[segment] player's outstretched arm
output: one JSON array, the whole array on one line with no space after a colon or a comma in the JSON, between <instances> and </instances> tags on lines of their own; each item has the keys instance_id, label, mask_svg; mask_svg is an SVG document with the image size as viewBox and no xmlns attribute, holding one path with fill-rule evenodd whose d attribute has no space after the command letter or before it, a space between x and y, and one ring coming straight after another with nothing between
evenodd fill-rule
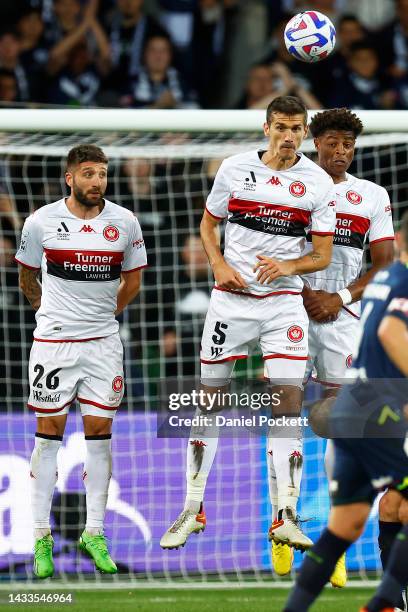
<instances>
[{"instance_id":1,"label":"player's outstretched arm","mask_svg":"<svg viewBox=\"0 0 408 612\"><path fill-rule=\"evenodd\" d=\"M378 337L388 356L392 361L396 367L408 378L408 334L406 322L397 317L390 314L383 319L378 330ZM402 299L405 304L406 309L408 306L408 300Z\"/></svg>"},{"instance_id":2,"label":"player's outstretched arm","mask_svg":"<svg viewBox=\"0 0 408 612\"><path fill-rule=\"evenodd\" d=\"M333 235L323 236L313 234L312 239L313 250L300 258L282 261L273 258L269 258L262 255L257 255L258 261L254 267L254 272L258 271L257 280L262 284L271 282L277 278L284 276L298 275L305 274L321 270L325 268L330 264L332 252Z\"/></svg>"},{"instance_id":3,"label":"player's outstretched arm","mask_svg":"<svg viewBox=\"0 0 408 612\"><path fill-rule=\"evenodd\" d=\"M141 270L135 270L130 272L122 273L121 278L121 282L119 286L117 298L117 308L115 312L116 315L120 314L124 309L138 294L140 290L141 282Z\"/></svg>"},{"instance_id":4,"label":"player's outstretched arm","mask_svg":"<svg viewBox=\"0 0 408 612\"><path fill-rule=\"evenodd\" d=\"M200 233L203 244L218 287L225 289L240 290L247 288L247 284L239 273L226 263L220 249L220 235L218 226L221 220L212 217L205 209L200 226Z\"/></svg>"},{"instance_id":5,"label":"player's outstretched arm","mask_svg":"<svg viewBox=\"0 0 408 612\"><path fill-rule=\"evenodd\" d=\"M38 310L40 306L41 302L42 289L38 279L39 270L33 270L29 269L24 266L19 266L19 285L26 298L27 298L34 310Z\"/></svg>"}]
</instances>

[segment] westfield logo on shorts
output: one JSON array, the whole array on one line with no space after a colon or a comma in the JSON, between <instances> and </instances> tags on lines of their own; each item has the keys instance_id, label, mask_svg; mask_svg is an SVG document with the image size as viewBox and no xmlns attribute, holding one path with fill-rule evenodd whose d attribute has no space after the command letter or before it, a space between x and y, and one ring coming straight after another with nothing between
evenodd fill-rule
<instances>
[{"instance_id":1,"label":"westfield logo on shorts","mask_svg":"<svg viewBox=\"0 0 408 612\"><path fill-rule=\"evenodd\" d=\"M306 192L306 188L304 184L299 181L295 181L297 182L292 182L289 187L290 194L295 197L302 197L304 196Z\"/></svg>"},{"instance_id":2,"label":"westfield logo on shorts","mask_svg":"<svg viewBox=\"0 0 408 612\"><path fill-rule=\"evenodd\" d=\"M117 227L111 225L104 227L103 233L103 237L107 240L113 242L113 241L117 241L119 237L119 231Z\"/></svg>"},{"instance_id":3,"label":"westfield logo on shorts","mask_svg":"<svg viewBox=\"0 0 408 612\"><path fill-rule=\"evenodd\" d=\"M292 342L297 343L303 340L304 336L304 334L303 330L300 326L296 325L293 325L288 329L287 334L288 339Z\"/></svg>"},{"instance_id":4,"label":"westfield logo on shorts","mask_svg":"<svg viewBox=\"0 0 408 612\"><path fill-rule=\"evenodd\" d=\"M117 376L113 379L112 384L112 388L114 392L118 393L122 390L123 386L123 377L121 376Z\"/></svg>"}]
</instances>

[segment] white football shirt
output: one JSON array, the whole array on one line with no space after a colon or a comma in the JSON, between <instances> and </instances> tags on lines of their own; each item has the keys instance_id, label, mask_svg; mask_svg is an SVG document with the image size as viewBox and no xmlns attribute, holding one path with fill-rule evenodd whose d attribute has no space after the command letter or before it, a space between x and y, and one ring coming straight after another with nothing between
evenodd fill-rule
<instances>
[{"instance_id":1,"label":"white football shirt","mask_svg":"<svg viewBox=\"0 0 408 612\"><path fill-rule=\"evenodd\" d=\"M390 200L387 191L382 187L370 181L357 178L346 173L346 180L335 185L336 199L336 226L333 244L333 251L331 264L326 269L304 276L305 282L314 289L319 289L334 293L348 286L360 276L365 243L368 237L370 244L385 240L394 240L394 233ZM360 316L360 301L344 307L346 311L355 316ZM307 245L306 250L310 250L311 245Z\"/></svg>"},{"instance_id":2,"label":"white football shirt","mask_svg":"<svg viewBox=\"0 0 408 612\"><path fill-rule=\"evenodd\" d=\"M17 262L31 269L42 269L42 290L41 305L36 314L37 327L34 333L35 339L52 341L83 340L108 336L118 331L118 324L114 315L117 305L117 294L121 274L145 267L147 263L145 247L139 222L130 211L105 199L105 205L100 214L91 219L81 219L72 214L66 206L65 198L36 210L37 211L26 219L22 232L21 242L16 257Z\"/></svg>"},{"instance_id":3,"label":"white football shirt","mask_svg":"<svg viewBox=\"0 0 408 612\"><path fill-rule=\"evenodd\" d=\"M260 285L252 269L258 261L256 256L260 254L282 260L299 259L305 248L307 234L333 235L335 226L335 200L334 185L330 176L316 164L299 152L297 164L286 170L272 170L260 160L263 151L255 150L227 158L222 163L216 175L213 187L207 199L206 208L210 215L218 219L226 218L224 260L242 275L249 287L242 293L259 297L282 293L300 293L304 284L300 276L288 276L279 278L269 284Z\"/></svg>"}]
</instances>

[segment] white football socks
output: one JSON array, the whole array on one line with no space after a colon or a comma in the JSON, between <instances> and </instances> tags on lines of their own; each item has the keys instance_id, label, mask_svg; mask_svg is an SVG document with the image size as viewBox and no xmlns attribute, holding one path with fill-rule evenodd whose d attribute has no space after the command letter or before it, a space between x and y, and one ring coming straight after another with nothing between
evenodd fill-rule
<instances>
[{"instance_id":1,"label":"white football socks","mask_svg":"<svg viewBox=\"0 0 408 612\"><path fill-rule=\"evenodd\" d=\"M287 438L279 437L285 435L284 431L279 432L274 427L273 436L270 434L268 442L268 450L272 451L272 457L276 478L278 498L278 510L283 510L287 507L291 507L296 515L296 509L299 496L303 467L303 444L301 427L298 425L296 437ZM292 436L295 428L292 426L291 430Z\"/></svg>"},{"instance_id":2,"label":"white football socks","mask_svg":"<svg viewBox=\"0 0 408 612\"><path fill-rule=\"evenodd\" d=\"M31 502L34 527L34 538L39 539L51 533L50 526L50 514L53 494L57 478L57 454L62 442L62 437L36 433L35 436L35 443L30 462L31 498Z\"/></svg>"},{"instance_id":3,"label":"white football socks","mask_svg":"<svg viewBox=\"0 0 408 612\"><path fill-rule=\"evenodd\" d=\"M88 534L97 535L103 533L103 526L108 496L108 491L112 470L111 438L111 434L106 435L92 436L85 436L87 452L84 467L83 479L86 491L86 496L87 516L85 529Z\"/></svg>"},{"instance_id":4,"label":"white football socks","mask_svg":"<svg viewBox=\"0 0 408 612\"><path fill-rule=\"evenodd\" d=\"M277 515L278 509L278 492L277 481L273 459L273 452L270 443L270 438L268 438L267 451L267 464L268 480L269 492L271 507L272 521L274 521Z\"/></svg>"},{"instance_id":5,"label":"white football socks","mask_svg":"<svg viewBox=\"0 0 408 612\"><path fill-rule=\"evenodd\" d=\"M196 427L192 428L190 437L188 441L186 474L187 488L184 509L188 509L194 512L198 513L202 504L208 476L210 471L216 454L218 443L218 427ZM196 414L202 414L199 410Z\"/></svg>"}]
</instances>

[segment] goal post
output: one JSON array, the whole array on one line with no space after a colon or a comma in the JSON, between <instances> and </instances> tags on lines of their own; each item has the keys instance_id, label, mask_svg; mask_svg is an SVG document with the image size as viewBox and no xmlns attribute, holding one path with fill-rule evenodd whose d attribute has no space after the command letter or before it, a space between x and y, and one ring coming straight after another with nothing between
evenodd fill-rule
<instances>
[{"instance_id":1,"label":"goal post","mask_svg":"<svg viewBox=\"0 0 408 612\"><path fill-rule=\"evenodd\" d=\"M2 235L2 257L0 267L2 302L0 397L0 543L0 572L12 580L31 580L32 529L29 505L29 461L35 433L35 417L24 408L27 396L27 362L35 323L33 313L19 290L16 266L12 260L23 220L34 210L67 194L64 176L66 154L71 147L84 142L100 145L110 159L107 198L133 211L140 221L147 246L150 267L144 273L141 294L119 319L125 351L127 393L113 425L113 472L106 519L106 532L111 542L112 555L120 568L119 580L179 583L220 581L226 585L238 581L258 585L274 584L267 533L271 518L267 484L265 439L261 436L222 437L206 491L207 528L204 534L192 536L183 550L161 551L159 538L182 509L185 490L185 440L157 436L156 409L160 380L194 377L199 374L198 355L201 333L213 280L199 237L199 225L206 199L221 160L229 155L266 145L262 130L264 111L157 111L102 109L0 109L0 215ZM72 407L58 460L59 474L52 512L56 570L61 579L86 581L94 576L91 564L78 553L75 542L84 525L85 503L81 476L85 450L79 411ZM366 129L358 141L351 173L378 183L389 191L396 222L408 205L408 111L357 111ZM304 529L315 541L326 522L329 505L323 461L325 442L309 435L305 441L305 465L300 507L301 518L310 518ZM348 554L348 568L360 579L379 572L380 566L376 536L376 507L364 533ZM236 376L257 378L263 369L258 353L237 368ZM311 138L301 148L308 155L315 153ZM318 396L317 386L307 392ZM295 568L302 559L296 552Z\"/></svg>"}]
</instances>

